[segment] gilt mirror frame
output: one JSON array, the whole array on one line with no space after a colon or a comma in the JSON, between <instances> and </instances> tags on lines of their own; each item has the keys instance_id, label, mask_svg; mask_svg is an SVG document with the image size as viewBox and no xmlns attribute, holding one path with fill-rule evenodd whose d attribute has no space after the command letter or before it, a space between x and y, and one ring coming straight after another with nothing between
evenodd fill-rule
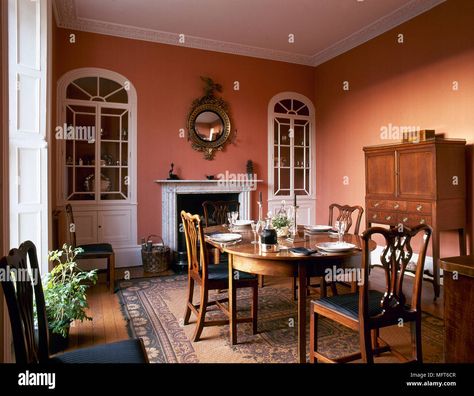
<instances>
[{"instance_id":1,"label":"gilt mirror frame","mask_svg":"<svg viewBox=\"0 0 474 396\"><path fill-rule=\"evenodd\" d=\"M229 140L231 133L231 120L229 114L229 106L222 98L214 96L214 90L221 90L220 85L214 83L209 79L212 85L206 82L205 95L202 97L193 101L187 120L188 138L191 142L193 149L203 152L205 160L213 160L216 151L221 151ZM218 115L223 124L223 129L221 134L216 140L208 141L201 138L196 127L196 121L201 113L212 112ZM206 80L202 78L204 82Z\"/></svg>"}]
</instances>

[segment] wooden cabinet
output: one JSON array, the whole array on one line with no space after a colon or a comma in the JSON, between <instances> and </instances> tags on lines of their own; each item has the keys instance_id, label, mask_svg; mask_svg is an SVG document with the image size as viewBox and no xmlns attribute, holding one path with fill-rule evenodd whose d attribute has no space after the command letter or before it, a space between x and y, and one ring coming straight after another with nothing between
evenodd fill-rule
<instances>
[{"instance_id":1,"label":"wooden cabinet","mask_svg":"<svg viewBox=\"0 0 474 396\"><path fill-rule=\"evenodd\" d=\"M374 223L392 226L404 225L411 227L420 224L429 224L433 229L432 243L433 273L429 278L433 283L436 297L439 297L439 236L441 231L458 229L460 253L465 255L466 191L465 164L465 141L456 139L438 139L417 143L404 143L365 147L366 183L366 223L368 228Z\"/></svg>"},{"instance_id":2,"label":"wooden cabinet","mask_svg":"<svg viewBox=\"0 0 474 396\"><path fill-rule=\"evenodd\" d=\"M474 303L474 256L465 256L446 258L440 260L442 269L444 270L444 304L445 340L444 344L445 360L446 363L474 363L474 337L472 337L472 330L474 327L474 311L472 307Z\"/></svg>"}]
</instances>

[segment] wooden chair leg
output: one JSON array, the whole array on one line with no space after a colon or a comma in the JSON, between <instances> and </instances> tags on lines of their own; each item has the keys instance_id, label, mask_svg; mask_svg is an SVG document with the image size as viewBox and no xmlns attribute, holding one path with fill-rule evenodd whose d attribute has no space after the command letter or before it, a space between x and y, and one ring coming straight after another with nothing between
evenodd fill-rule
<instances>
[{"instance_id":1,"label":"wooden chair leg","mask_svg":"<svg viewBox=\"0 0 474 396\"><path fill-rule=\"evenodd\" d=\"M318 328L317 330L318 322L318 317L319 315L315 312L311 312L310 319L310 363L317 363L317 360L315 356L315 352L317 352L317 341Z\"/></svg>"},{"instance_id":2,"label":"wooden chair leg","mask_svg":"<svg viewBox=\"0 0 474 396\"><path fill-rule=\"evenodd\" d=\"M202 286L201 289L201 296L200 301L199 314L197 322L195 331L193 337L193 342L195 342L199 341L202 331L204 327L205 316L206 314L208 302L208 291L206 287Z\"/></svg>"},{"instance_id":3,"label":"wooden chair leg","mask_svg":"<svg viewBox=\"0 0 474 396\"><path fill-rule=\"evenodd\" d=\"M292 286L293 297L296 302L297 299L297 278L295 277L293 277Z\"/></svg>"},{"instance_id":4,"label":"wooden chair leg","mask_svg":"<svg viewBox=\"0 0 474 396\"><path fill-rule=\"evenodd\" d=\"M379 339L379 329L377 328L371 331L372 342L372 346L373 350L377 349L379 346L378 337Z\"/></svg>"},{"instance_id":5,"label":"wooden chair leg","mask_svg":"<svg viewBox=\"0 0 474 396\"><path fill-rule=\"evenodd\" d=\"M254 335L258 333L258 285L257 285L252 288L252 305L251 309L252 321L253 333Z\"/></svg>"},{"instance_id":6,"label":"wooden chair leg","mask_svg":"<svg viewBox=\"0 0 474 396\"><path fill-rule=\"evenodd\" d=\"M362 359L364 363L372 364L374 363L372 346L371 331L366 327L361 326L359 335L360 339L360 347Z\"/></svg>"},{"instance_id":7,"label":"wooden chair leg","mask_svg":"<svg viewBox=\"0 0 474 396\"><path fill-rule=\"evenodd\" d=\"M416 321L411 322L411 334L412 344L413 358L419 363L423 363L422 350L421 326L421 318L418 320L414 320Z\"/></svg>"},{"instance_id":8,"label":"wooden chair leg","mask_svg":"<svg viewBox=\"0 0 474 396\"><path fill-rule=\"evenodd\" d=\"M323 298L327 297L327 283L324 277L325 276L322 276L320 282L320 297Z\"/></svg>"},{"instance_id":9,"label":"wooden chair leg","mask_svg":"<svg viewBox=\"0 0 474 396\"><path fill-rule=\"evenodd\" d=\"M331 291L333 296L337 296L338 294L337 287L337 283L334 281L330 283Z\"/></svg>"},{"instance_id":10,"label":"wooden chair leg","mask_svg":"<svg viewBox=\"0 0 474 396\"><path fill-rule=\"evenodd\" d=\"M107 260L108 266L107 274L108 274L109 281L108 283L110 292L113 293L115 292L115 257L114 253L112 253Z\"/></svg>"},{"instance_id":11,"label":"wooden chair leg","mask_svg":"<svg viewBox=\"0 0 474 396\"><path fill-rule=\"evenodd\" d=\"M262 275L258 275L258 283L260 288L263 288L264 286L264 276Z\"/></svg>"},{"instance_id":12,"label":"wooden chair leg","mask_svg":"<svg viewBox=\"0 0 474 396\"><path fill-rule=\"evenodd\" d=\"M183 324L185 325L189 324L190 314L191 316L191 310L189 306L189 304L193 304L194 286L194 280L192 277L188 277L188 297L187 297L185 313L183 319L184 319Z\"/></svg>"}]
</instances>

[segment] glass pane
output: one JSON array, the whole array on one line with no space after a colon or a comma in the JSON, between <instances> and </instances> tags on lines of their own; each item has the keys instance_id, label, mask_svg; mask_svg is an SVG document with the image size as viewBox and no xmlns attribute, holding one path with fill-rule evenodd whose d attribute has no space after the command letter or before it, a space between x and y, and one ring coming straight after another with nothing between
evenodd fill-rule
<instances>
[{"instance_id":1,"label":"glass pane","mask_svg":"<svg viewBox=\"0 0 474 396\"><path fill-rule=\"evenodd\" d=\"M121 156L120 160L121 162L121 166L128 166L128 144L123 142L122 141L121 148Z\"/></svg>"},{"instance_id":2,"label":"glass pane","mask_svg":"<svg viewBox=\"0 0 474 396\"><path fill-rule=\"evenodd\" d=\"M294 186L295 190L302 189L304 189L305 185L304 180L305 172L304 174L304 169L295 169L294 172L295 179L294 182Z\"/></svg>"},{"instance_id":3,"label":"glass pane","mask_svg":"<svg viewBox=\"0 0 474 396\"><path fill-rule=\"evenodd\" d=\"M99 96L104 97L104 98L108 95L124 87L118 83L109 79L104 78L100 78L99 81Z\"/></svg>"},{"instance_id":4,"label":"glass pane","mask_svg":"<svg viewBox=\"0 0 474 396\"><path fill-rule=\"evenodd\" d=\"M66 97L69 99L85 100L89 101L91 99L91 95L87 94L87 93L80 89L73 83L70 83L67 89Z\"/></svg>"},{"instance_id":5,"label":"glass pane","mask_svg":"<svg viewBox=\"0 0 474 396\"><path fill-rule=\"evenodd\" d=\"M101 140L116 140L116 141L120 140L120 116L110 115L101 115Z\"/></svg>"},{"instance_id":6,"label":"glass pane","mask_svg":"<svg viewBox=\"0 0 474 396\"><path fill-rule=\"evenodd\" d=\"M121 90L105 98L107 102L118 103L128 103L128 95L127 91L123 88Z\"/></svg>"},{"instance_id":7,"label":"glass pane","mask_svg":"<svg viewBox=\"0 0 474 396\"><path fill-rule=\"evenodd\" d=\"M291 160L290 155L290 147L280 147L280 153L279 162L279 166L282 168L289 168L291 164L290 163Z\"/></svg>"},{"instance_id":8,"label":"glass pane","mask_svg":"<svg viewBox=\"0 0 474 396\"><path fill-rule=\"evenodd\" d=\"M122 168L121 177L121 191L123 195L123 198L121 199L128 199L128 193L130 182L128 174L128 169L126 168Z\"/></svg>"},{"instance_id":9,"label":"glass pane","mask_svg":"<svg viewBox=\"0 0 474 396\"><path fill-rule=\"evenodd\" d=\"M290 120L288 119L277 118L276 121L277 125L276 134L276 138L275 142L278 143L278 136L277 132L279 129L279 136L280 138L279 143L282 145L290 145L290 136L289 132L290 128Z\"/></svg>"},{"instance_id":10,"label":"glass pane","mask_svg":"<svg viewBox=\"0 0 474 396\"><path fill-rule=\"evenodd\" d=\"M297 168L304 168L306 165L304 156L305 152L305 149L303 148L295 148L294 155L294 167Z\"/></svg>"},{"instance_id":11,"label":"glass pane","mask_svg":"<svg viewBox=\"0 0 474 396\"><path fill-rule=\"evenodd\" d=\"M101 141L101 167L109 167L120 166L120 142L109 142Z\"/></svg>"},{"instance_id":12,"label":"glass pane","mask_svg":"<svg viewBox=\"0 0 474 396\"><path fill-rule=\"evenodd\" d=\"M277 103L274 108L274 112L276 113L280 113L287 114L287 110L280 105L282 104L278 103Z\"/></svg>"},{"instance_id":13,"label":"glass pane","mask_svg":"<svg viewBox=\"0 0 474 396\"><path fill-rule=\"evenodd\" d=\"M91 96L94 97L98 95L98 78L96 77L83 77L85 78L80 78L74 81L74 83L85 91Z\"/></svg>"},{"instance_id":14,"label":"glass pane","mask_svg":"<svg viewBox=\"0 0 474 396\"><path fill-rule=\"evenodd\" d=\"M74 194L74 200L95 200L95 171L94 167L90 166L86 166L78 167L76 165L75 169L76 175L76 179L75 188L76 194Z\"/></svg>"},{"instance_id":15,"label":"glass pane","mask_svg":"<svg viewBox=\"0 0 474 396\"><path fill-rule=\"evenodd\" d=\"M101 169L101 179L100 183L101 193L101 200L109 200L113 199L113 193L119 192L120 167L104 166Z\"/></svg>"},{"instance_id":16,"label":"glass pane","mask_svg":"<svg viewBox=\"0 0 474 396\"><path fill-rule=\"evenodd\" d=\"M292 106L291 99L285 99L281 101L280 100L280 104L288 111L292 110Z\"/></svg>"},{"instance_id":17,"label":"glass pane","mask_svg":"<svg viewBox=\"0 0 474 396\"><path fill-rule=\"evenodd\" d=\"M128 141L128 131L129 127L128 122L128 111L127 111L122 114L121 130L121 139L124 141Z\"/></svg>"}]
</instances>

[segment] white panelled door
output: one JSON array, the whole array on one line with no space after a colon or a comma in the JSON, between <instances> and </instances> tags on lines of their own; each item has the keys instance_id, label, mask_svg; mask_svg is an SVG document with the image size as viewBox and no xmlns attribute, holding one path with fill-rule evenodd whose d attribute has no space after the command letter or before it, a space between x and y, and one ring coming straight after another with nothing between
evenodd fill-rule
<instances>
[{"instance_id":1,"label":"white panelled door","mask_svg":"<svg viewBox=\"0 0 474 396\"><path fill-rule=\"evenodd\" d=\"M24 240L32 240L36 245L42 274L47 272L48 230L48 164L47 123L48 31L48 22L51 4L46 0L8 0L8 25L9 43L8 47L9 83L9 123L10 207L10 245L17 248Z\"/></svg>"}]
</instances>

